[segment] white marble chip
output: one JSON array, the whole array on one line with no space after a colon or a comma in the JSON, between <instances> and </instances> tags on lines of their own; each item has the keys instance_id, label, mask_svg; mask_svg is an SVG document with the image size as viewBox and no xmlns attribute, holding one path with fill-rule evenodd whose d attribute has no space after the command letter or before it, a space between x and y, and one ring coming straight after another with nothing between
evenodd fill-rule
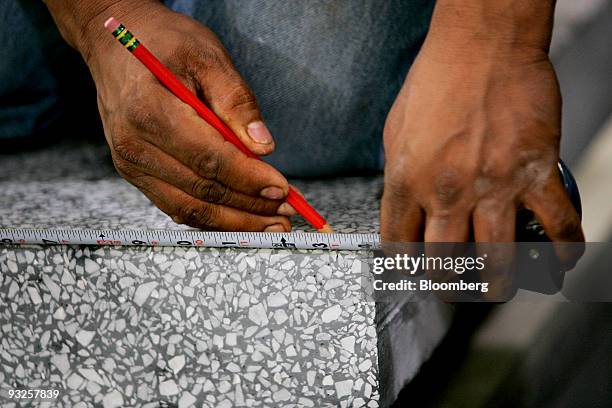
<instances>
[{"instance_id":1,"label":"white marble chip","mask_svg":"<svg viewBox=\"0 0 612 408\"><path fill-rule=\"evenodd\" d=\"M360 290L360 254L344 252L189 248L32 246L28 247L0 247L0 299L7 299L0 310L0 388L17 383L62 389L57 405L75 407L166 406L231 407L377 407L381 401L379 374L386 366L379 362L375 305L363 301ZM107 160L107 147L82 147L4 158L0 163L0 226L32 228L112 228L184 230L151 204L139 191L117 176ZM339 232L378 232L378 202L383 179L375 177L303 182L296 183ZM413 371L429 355L416 339L439 339L422 326L401 353L411 352ZM313 231L299 217L292 217L294 232ZM7 170L19 167L18 175Z\"/></svg>"}]
</instances>

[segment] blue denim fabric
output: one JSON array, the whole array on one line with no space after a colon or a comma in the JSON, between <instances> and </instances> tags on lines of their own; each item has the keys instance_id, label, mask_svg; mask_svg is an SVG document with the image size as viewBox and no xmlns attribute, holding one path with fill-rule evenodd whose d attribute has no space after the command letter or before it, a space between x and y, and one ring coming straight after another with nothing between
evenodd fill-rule
<instances>
[{"instance_id":1,"label":"blue denim fabric","mask_svg":"<svg viewBox=\"0 0 612 408\"><path fill-rule=\"evenodd\" d=\"M317 0L167 0L166 4L175 10L192 16L215 31L228 50L237 68L255 92L265 119L277 143L277 149L267 160L288 176L311 177L382 169L382 131L386 115L425 36L431 16L434 0L368 0L360 1L338 0L331 1ZM7 22L0 29L0 79L0 138L28 135L48 125L42 118L51 117L56 108L58 82L47 68L35 27L23 6L29 0L3 0L0 6L0 22ZM30 95L24 101L19 95Z\"/></svg>"},{"instance_id":2,"label":"blue denim fabric","mask_svg":"<svg viewBox=\"0 0 612 408\"><path fill-rule=\"evenodd\" d=\"M4 0L0 6L0 94L0 139L29 137L46 127L58 116L58 87L45 53L47 45L37 24L41 21L33 17L26 4L16 0ZM37 8L39 13L45 12L41 1Z\"/></svg>"},{"instance_id":3,"label":"blue denim fabric","mask_svg":"<svg viewBox=\"0 0 612 408\"><path fill-rule=\"evenodd\" d=\"M41 0L1 0L0 8L0 154L5 150L24 149L48 144L66 135L81 135L94 134L98 124L95 93L93 82L85 65L76 51L70 48L62 38L46 8Z\"/></svg>"}]
</instances>

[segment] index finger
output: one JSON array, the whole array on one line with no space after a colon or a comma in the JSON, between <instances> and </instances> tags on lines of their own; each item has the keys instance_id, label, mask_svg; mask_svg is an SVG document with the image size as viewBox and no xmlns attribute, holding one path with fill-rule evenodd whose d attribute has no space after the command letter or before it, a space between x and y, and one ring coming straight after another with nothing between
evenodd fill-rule
<instances>
[{"instance_id":1,"label":"index finger","mask_svg":"<svg viewBox=\"0 0 612 408\"><path fill-rule=\"evenodd\" d=\"M129 116L134 125L142 128L145 139L189 167L202 177L216 180L238 191L254 196L262 196L272 199L283 199L288 192L288 182L276 169L259 159L248 157L232 144L224 139L215 129L198 116L192 108L178 100L168 91L160 86L153 97L149 97L145 105L133 109Z\"/></svg>"},{"instance_id":2,"label":"index finger","mask_svg":"<svg viewBox=\"0 0 612 408\"><path fill-rule=\"evenodd\" d=\"M531 191L525 196L524 203L526 207L532 210L543 227L549 239L554 243L555 251L563 269L568 270L574 267L584 251L584 237L580 218L569 197L557 173L551 176L550 180L539 189Z\"/></svg>"}]
</instances>

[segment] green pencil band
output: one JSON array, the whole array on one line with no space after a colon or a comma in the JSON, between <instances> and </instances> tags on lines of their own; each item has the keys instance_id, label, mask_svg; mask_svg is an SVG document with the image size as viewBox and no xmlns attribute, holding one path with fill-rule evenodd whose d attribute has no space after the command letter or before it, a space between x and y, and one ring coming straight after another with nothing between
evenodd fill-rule
<instances>
[{"instance_id":1,"label":"green pencil band","mask_svg":"<svg viewBox=\"0 0 612 408\"><path fill-rule=\"evenodd\" d=\"M116 40L120 42L128 51L133 52L137 48L140 43L138 39L128 30L126 28L123 24L120 24L112 33Z\"/></svg>"}]
</instances>

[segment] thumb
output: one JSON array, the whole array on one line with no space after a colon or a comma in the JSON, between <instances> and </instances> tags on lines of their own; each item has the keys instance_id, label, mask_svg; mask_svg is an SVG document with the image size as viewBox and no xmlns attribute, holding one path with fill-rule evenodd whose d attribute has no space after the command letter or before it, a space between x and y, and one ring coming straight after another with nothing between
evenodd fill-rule
<instances>
[{"instance_id":1,"label":"thumb","mask_svg":"<svg viewBox=\"0 0 612 408\"><path fill-rule=\"evenodd\" d=\"M200 84L202 90L210 107L234 132L250 151L258 155L268 155L274 150L275 145L271 134L264 122L254 94L232 65L232 68L225 67L213 73L208 72L204 83Z\"/></svg>"}]
</instances>

